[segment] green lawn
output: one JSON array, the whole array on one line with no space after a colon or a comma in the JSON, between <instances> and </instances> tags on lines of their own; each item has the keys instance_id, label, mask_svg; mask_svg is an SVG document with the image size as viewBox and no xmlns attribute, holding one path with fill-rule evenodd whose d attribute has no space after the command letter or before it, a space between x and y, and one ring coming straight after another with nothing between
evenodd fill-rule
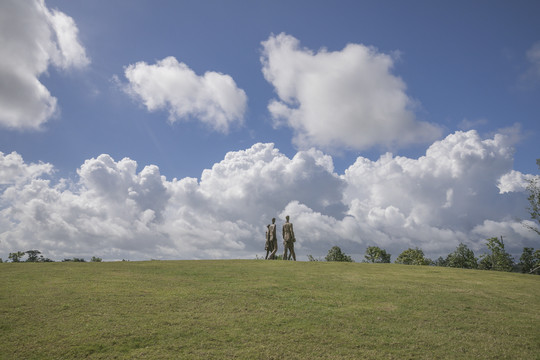
<instances>
[{"instance_id":1,"label":"green lawn","mask_svg":"<svg viewBox=\"0 0 540 360\"><path fill-rule=\"evenodd\" d=\"M540 276L434 267L422 267L391 264L373 264L244 260L216 261L163 261L96 263L0 263L0 359L116 358L183 359L197 358L208 359L437 359L540 359Z\"/></svg>"}]
</instances>

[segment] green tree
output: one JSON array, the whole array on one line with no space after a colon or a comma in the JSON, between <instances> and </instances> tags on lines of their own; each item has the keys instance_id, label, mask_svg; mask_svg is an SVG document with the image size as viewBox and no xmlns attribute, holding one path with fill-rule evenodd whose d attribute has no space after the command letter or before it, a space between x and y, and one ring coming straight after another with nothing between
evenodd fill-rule
<instances>
[{"instance_id":1,"label":"green tree","mask_svg":"<svg viewBox=\"0 0 540 360\"><path fill-rule=\"evenodd\" d=\"M530 180L529 179L529 183L527 187L529 194L528 198L529 204L528 210L532 220L540 224L540 184L538 178L534 178ZM524 226L535 232L540 236L540 230L538 227L530 225L523 223ZM537 159L536 162L540 169L540 159Z\"/></svg>"},{"instance_id":2,"label":"green tree","mask_svg":"<svg viewBox=\"0 0 540 360\"><path fill-rule=\"evenodd\" d=\"M446 261L446 266L450 267L459 268L474 269L478 268L477 258L474 256L474 252L468 248L464 243L460 243L454 252L448 255Z\"/></svg>"},{"instance_id":3,"label":"green tree","mask_svg":"<svg viewBox=\"0 0 540 360\"><path fill-rule=\"evenodd\" d=\"M102 259L98 257L93 256L91 259L91 262L102 262Z\"/></svg>"},{"instance_id":4,"label":"green tree","mask_svg":"<svg viewBox=\"0 0 540 360\"><path fill-rule=\"evenodd\" d=\"M20 262L22 258L25 254L25 252L19 251L13 253L9 253L8 257L11 261L15 263L16 262Z\"/></svg>"},{"instance_id":5,"label":"green tree","mask_svg":"<svg viewBox=\"0 0 540 360\"><path fill-rule=\"evenodd\" d=\"M535 250L533 248L525 247L521 256L519 265L520 265L522 273L531 273L540 274L540 250L533 251Z\"/></svg>"},{"instance_id":6,"label":"green tree","mask_svg":"<svg viewBox=\"0 0 540 360\"><path fill-rule=\"evenodd\" d=\"M540 249L538 250L536 250L533 255L534 259L534 268L529 273L540 274Z\"/></svg>"},{"instance_id":7,"label":"green tree","mask_svg":"<svg viewBox=\"0 0 540 360\"><path fill-rule=\"evenodd\" d=\"M502 237L500 239L496 237L493 237L486 240L487 242L486 244L490 252L491 253L485 254L480 257L479 268L483 270L508 271L512 271L514 262L512 256L505 251L504 244Z\"/></svg>"},{"instance_id":8,"label":"green tree","mask_svg":"<svg viewBox=\"0 0 540 360\"><path fill-rule=\"evenodd\" d=\"M433 262L433 265L436 266L444 267L448 266L447 261L447 259L446 259L441 256L439 256L439 258Z\"/></svg>"},{"instance_id":9,"label":"green tree","mask_svg":"<svg viewBox=\"0 0 540 360\"><path fill-rule=\"evenodd\" d=\"M431 260L425 257L423 251L418 248L413 249L409 248L401 253L396 259L395 263L399 264L412 265L431 265Z\"/></svg>"},{"instance_id":10,"label":"green tree","mask_svg":"<svg viewBox=\"0 0 540 360\"><path fill-rule=\"evenodd\" d=\"M29 250L27 251L26 252L27 256L26 262L38 262L40 261L39 256L42 253L38 250Z\"/></svg>"},{"instance_id":11,"label":"green tree","mask_svg":"<svg viewBox=\"0 0 540 360\"><path fill-rule=\"evenodd\" d=\"M385 250L380 248L376 246L369 246L366 250L365 257L364 255L365 261L364 259L365 262L374 263L390 263L391 261L391 254L388 254Z\"/></svg>"},{"instance_id":12,"label":"green tree","mask_svg":"<svg viewBox=\"0 0 540 360\"><path fill-rule=\"evenodd\" d=\"M343 253L341 249L337 246L333 246L328 252L327 256L325 258L326 261L331 261L350 262L354 262L351 257Z\"/></svg>"}]
</instances>

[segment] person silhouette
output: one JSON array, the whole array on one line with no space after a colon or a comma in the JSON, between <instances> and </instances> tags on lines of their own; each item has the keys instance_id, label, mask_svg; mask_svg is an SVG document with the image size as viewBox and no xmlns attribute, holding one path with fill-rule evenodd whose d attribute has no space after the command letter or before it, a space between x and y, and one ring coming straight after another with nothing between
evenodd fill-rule
<instances>
[{"instance_id":1,"label":"person silhouette","mask_svg":"<svg viewBox=\"0 0 540 360\"><path fill-rule=\"evenodd\" d=\"M293 228L293 224L289 222L290 218L288 214L286 217L286 223L283 225L282 232L284 249L283 260L289 260L291 255L295 262L296 260L295 252L294 249L294 242L296 241Z\"/></svg>"},{"instance_id":2,"label":"person silhouette","mask_svg":"<svg viewBox=\"0 0 540 360\"><path fill-rule=\"evenodd\" d=\"M272 224L268 225L266 234L267 236L266 245L267 243L267 255L266 259L275 259L277 250L278 250L277 242L276 229L275 218L272 218ZM269 251L270 255L268 256Z\"/></svg>"}]
</instances>

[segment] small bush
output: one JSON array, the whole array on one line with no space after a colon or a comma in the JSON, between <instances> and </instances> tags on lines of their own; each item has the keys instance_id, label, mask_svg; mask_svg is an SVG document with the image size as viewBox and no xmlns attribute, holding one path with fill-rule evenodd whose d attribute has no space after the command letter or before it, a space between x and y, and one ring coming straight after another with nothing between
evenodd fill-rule
<instances>
[{"instance_id":1,"label":"small bush","mask_svg":"<svg viewBox=\"0 0 540 360\"><path fill-rule=\"evenodd\" d=\"M351 257L343 253L341 249L337 246L333 246L329 251L326 257L325 258L326 261L330 261L349 262L354 262Z\"/></svg>"}]
</instances>

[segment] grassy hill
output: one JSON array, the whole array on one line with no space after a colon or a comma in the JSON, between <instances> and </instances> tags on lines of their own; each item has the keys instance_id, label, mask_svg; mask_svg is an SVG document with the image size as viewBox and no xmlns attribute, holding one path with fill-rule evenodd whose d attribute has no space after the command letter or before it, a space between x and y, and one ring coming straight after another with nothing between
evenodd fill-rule
<instances>
[{"instance_id":1,"label":"grassy hill","mask_svg":"<svg viewBox=\"0 0 540 360\"><path fill-rule=\"evenodd\" d=\"M168 261L93 263L0 263L0 359L112 358L173 359L180 358L227 359L231 358L278 359L432 359L445 358L468 359L538 359L540 352L540 276L432 267L421 267L390 264L373 264L244 260L219 261Z\"/></svg>"}]
</instances>

